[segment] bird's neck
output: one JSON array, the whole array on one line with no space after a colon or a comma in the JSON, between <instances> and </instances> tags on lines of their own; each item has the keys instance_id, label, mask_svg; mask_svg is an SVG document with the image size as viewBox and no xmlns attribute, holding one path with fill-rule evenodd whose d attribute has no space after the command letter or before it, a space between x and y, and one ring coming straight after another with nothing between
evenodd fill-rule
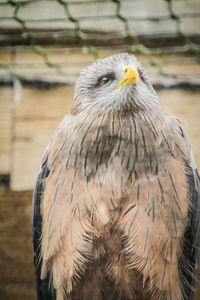
<instances>
[{"instance_id":1,"label":"bird's neck","mask_svg":"<svg viewBox=\"0 0 200 300\"><path fill-rule=\"evenodd\" d=\"M83 119L81 128L83 140L75 140L74 149L77 153L73 155L78 156L81 154L80 161L84 160L85 172L87 175L92 174L102 166L106 167L110 163L119 163L118 169L125 170L129 173L133 173L133 166L136 174L148 172L156 173L158 166L158 159L162 160L162 154L165 147L168 152L172 146L173 140L173 136L168 126L166 126L164 115L161 111L150 111L140 110L140 111L132 113L124 111L120 112L112 112L105 114L97 114L85 115ZM169 141L167 144L162 142L164 140Z\"/></svg>"}]
</instances>

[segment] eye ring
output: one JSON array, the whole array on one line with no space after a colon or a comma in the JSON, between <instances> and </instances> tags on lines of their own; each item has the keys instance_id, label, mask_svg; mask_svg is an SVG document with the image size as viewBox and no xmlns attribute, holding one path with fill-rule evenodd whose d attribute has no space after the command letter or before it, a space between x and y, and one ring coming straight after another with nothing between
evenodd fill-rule
<instances>
[{"instance_id":1,"label":"eye ring","mask_svg":"<svg viewBox=\"0 0 200 300\"><path fill-rule=\"evenodd\" d=\"M102 86L110 82L111 80L111 78L104 76L99 79L99 84Z\"/></svg>"}]
</instances>

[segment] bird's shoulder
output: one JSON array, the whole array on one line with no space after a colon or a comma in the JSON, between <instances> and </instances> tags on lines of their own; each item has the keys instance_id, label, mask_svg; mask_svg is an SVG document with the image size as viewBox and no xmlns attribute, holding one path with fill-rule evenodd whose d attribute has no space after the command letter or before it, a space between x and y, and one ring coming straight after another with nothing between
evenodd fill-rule
<instances>
[{"instance_id":1,"label":"bird's shoulder","mask_svg":"<svg viewBox=\"0 0 200 300\"><path fill-rule=\"evenodd\" d=\"M194 159L190 142L186 131L183 125L179 119L176 116L165 113L164 116L166 124L170 131L172 132L174 145L174 154L185 163L189 165L193 170L197 169L197 167Z\"/></svg>"}]
</instances>

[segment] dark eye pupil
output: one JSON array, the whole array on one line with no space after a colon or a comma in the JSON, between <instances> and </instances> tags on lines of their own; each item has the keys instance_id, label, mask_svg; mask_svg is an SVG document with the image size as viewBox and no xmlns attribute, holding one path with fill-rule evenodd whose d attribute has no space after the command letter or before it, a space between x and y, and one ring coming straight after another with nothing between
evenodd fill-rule
<instances>
[{"instance_id":1,"label":"dark eye pupil","mask_svg":"<svg viewBox=\"0 0 200 300\"><path fill-rule=\"evenodd\" d=\"M102 77L100 80L100 85L104 85L110 81L110 78L106 77Z\"/></svg>"}]
</instances>

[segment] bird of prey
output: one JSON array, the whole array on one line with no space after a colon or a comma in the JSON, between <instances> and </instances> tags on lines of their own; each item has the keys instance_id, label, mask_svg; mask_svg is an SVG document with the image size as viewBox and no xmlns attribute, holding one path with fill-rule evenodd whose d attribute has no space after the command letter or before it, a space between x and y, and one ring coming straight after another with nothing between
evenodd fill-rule
<instances>
[{"instance_id":1,"label":"bird of prey","mask_svg":"<svg viewBox=\"0 0 200 300\"><path fill-rule=\"evenodd\" d=\"M66 116L57 129L46 150L35 188L33 200L33 232L34 254L38 299L43 300L140 300L144 299L189 300L193 299L194 289L199 257L200 235L200 184L197 170L185 131L177 118L164 112L157 96L141 65L133 54L121 53L96 61L91 65L82 70L75 86L74 101L70 115Z\"/></svg>"}]
</instances>

